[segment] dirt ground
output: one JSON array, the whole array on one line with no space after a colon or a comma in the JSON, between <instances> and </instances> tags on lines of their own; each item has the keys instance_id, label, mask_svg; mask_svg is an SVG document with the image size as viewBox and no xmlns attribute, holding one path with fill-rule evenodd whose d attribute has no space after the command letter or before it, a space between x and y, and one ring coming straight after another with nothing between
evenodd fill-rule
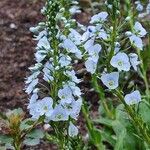
<instances>
[{"instance_id":1,"label":"dirt ground","mask_svg":"<svg viewBox=\"0 0 150 150\"><path fill-rule=\"evenodd\" d=\"M29 27L34 26L38 21L42 19L42 17L40 14L40 9L42 8L43 4L40 0L38 0L38 4L36 1L31 0L25 1L27 0L14 0L10 2L10 0L1 0L0 3L0 111L3 111L9 109L18 107L23 106L23 108L26 108L26 104L28 100L26 95L23 90L24 88L24 79L26 76L28 71L27 69L33 62L34 47L35 45L34 41L32 39L32 35L29 31Z\"/></svg>"}]
</instances>

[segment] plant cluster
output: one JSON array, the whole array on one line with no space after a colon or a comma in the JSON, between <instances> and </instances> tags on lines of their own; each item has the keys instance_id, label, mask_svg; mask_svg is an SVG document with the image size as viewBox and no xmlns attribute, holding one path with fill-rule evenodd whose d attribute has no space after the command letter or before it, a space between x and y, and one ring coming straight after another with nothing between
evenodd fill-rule
<instances>
[{"instance_id":1,"label":"plant cluster","mask_svg":"<svg viewBox=\"0 0 150 150\"><path fill-rule=\"evenodd\" d=\"M93 15L90 20L88 26L82 25L71 17L77 13L81 13L79 3L75 0L47 0L41 12L45 17L45 21L41 22L35 27L31 27L30 31L34 33L34 38L37 42L35 57L35 62L34 66L30 67L31 74L26 79L26 92L29 96L29 101L28 108L31 118L25 120L22 113L18 113L19 110L12 111L10 115L0 114L7 125L7 136L0 136L0 144L6 147L13 149L19 150L23 144L32 146L38 144L42 138L57 145L59 149L78 150L85 149L95 149L102 150L106 149L125 150L148 150L150 147L150 121L149 117L150 111L150 91L148 74L150 61L150 43L147 39L149 38L149 31L144 28L150 24L147 21L143 26L140 22L141 18L144 20L143 16L150 14L149 8L150 2L144 11L145 2L136 1L134 4L130 0L126 0L123 5L119 0L113 1L109 0L105 2L103 10ZM99 102L99 117L93 119L90 115L91 110L89 105L84 97L84 93L79 84L85 80L77 78L77 73L74 66L80 61L84 63L85 71L90 73L91 77L91 85L93 89L98 96ZM85 121L85 125L87 134L85 137L80 133L77 125L80 112L82 113L81 119ZM44 125L45 132L35 128L39 125Z\"/></svg>"}]
</instances>

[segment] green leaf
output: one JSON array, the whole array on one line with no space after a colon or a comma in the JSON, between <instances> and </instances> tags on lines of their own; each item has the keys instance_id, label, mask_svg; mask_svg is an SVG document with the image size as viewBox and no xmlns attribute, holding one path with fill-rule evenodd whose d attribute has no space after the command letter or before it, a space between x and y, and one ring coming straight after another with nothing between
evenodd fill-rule
<instances>
[{"instance_id":1,"label":"green leaf","mask_svg":"<svg viewBox=\"0 0 150 150\"><path fill-rule=\"evenodd\" d=\"M56 144L59 143L59 142L58 138L54 135L46 133L45 135L46 139L50 142L52 142Z\"/></svg>"},{"instance_id":2,"label":"green leaf","mask_svg":"<svg viewBox=\"0 0 150 150\"><path fill-rule=\"evenodd\" d=\"M117 136L119 136L121 132L125 131L124 132L126 131L126 129L122 123L117 120L116 120L114 121L113 121L112 125L113 129Z\"/></svg>"},{"instance_id":3,"label":"green leaf","mask_svg":"<svg viewBox=\"0 0 150 150\"><path fill-rule=\"evenodd\" d=\"M140 103L139 106L139 113L143 119L145 123L150 124L150 115L149 117L150 113L150 109L148 105L144 103Z\"/></svg>"},{"instance_id":4,"label":"green leaf","mask_svg":"<svg viewBox=\"0 0 150 150\"><path fill-rule=\"evenodd\" d=\"M40 143L40 139L35 138L37 139L28 138L26 139L25 139L23 143L26 145L30 146L34 146L39 144Z\"/></svg>"},{"instance_id":5,"label":"green leaf","mask_svg":"<svg viewBox=\"0 0 150 150\"><path fill-rule=\"evenodd\" d=\"M102 139L102 141L108 142L113 148L115 145L116 141L113 136L112 133L108 130L103 130L105 131L101 131Z\"/></svg>"},{"instance_id":6,"label":"green leaf","mask_svg":"<svg viewBox=\"0 0 150 150\"><path fill-rule=\"evenodd\" d=\"M6 144L10 143L10 145L13 141L13 140L10 136L4 135L0 135L0 143L2 144Z\"/></svg>"},{"instance_id":7,"label":"green leaf","mask_svg":"<svg viewBox=\"0 0 150 150\"><path fill-rule=\"evenodd\" d=\"M93 129L91 132L91 140L94 141L95 144L99 144L100 143L102 139L101 134L98 129Z\"/></svg>"},{"instance_id":8,"label":"green leaf","mask_svg":"<svg viewBox=\"0 0 150 150\"><path fill-rule=\"evenodd\" d=\"M27 135L28 138L38 139L42 139L44 136L44 132L42 130L38 129L35 129L33 130L28 134Z\"/></svg>"},{"instance_id":9,"label":"green leaf","mask_svg":"<svg viewBox=\"0 0 150 150\"><path fill-rule=\"evenodd\" d=\"M102 117L93 121L96 123L99 123L106 126L111 127L112 127L112 120L107 118L102 118Z\"/></svg>"},{"instance_id":10,"label":"green leaf","mask_svg":"<svg viewBox=\"0 0 150 150\"><path fill-rule=\"evenodd\" d=\"M124 139L126 135L126 130L122 130L124 131L120 132L120 134L117 139L116 146L115 144L114 150L125 150L124 147Z\"/></svg>"},{"instance_id":11,"label":"green leaf","mask_svg":"<svg viewBox=\"0 0 150 150\"><path fill-rule=\"evenodd\" d=\"M22 121L20 127L21 130L26 130L30 128L34 123L35 122L31 119L26 119Z\"/></svg>"}]
</instances>

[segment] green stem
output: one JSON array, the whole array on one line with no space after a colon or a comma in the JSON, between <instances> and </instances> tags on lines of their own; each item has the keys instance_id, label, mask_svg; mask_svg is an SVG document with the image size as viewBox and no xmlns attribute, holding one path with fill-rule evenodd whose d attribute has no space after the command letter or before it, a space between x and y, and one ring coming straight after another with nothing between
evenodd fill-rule
<instances>
[{"instance_id":1,"label":"green stem","mask_svg":"<svg viewBox=\"0 0 150 150\"><path fill-rule=\"evenodd\" d=\"M139 119L139 118L132 108L128 105L125 103L124 98L120 91L117 91L116 89L116 94L125 107L126 111L130 117L134 126L138 133L141 138L141 135L148 145L150 145L150 136L149 129L144 126L144 123L142 119Z\"/></svg>"},{"instance_id":2,"label":"green stem","mask_svg":"<svg viewBox=\"0 0 150 150\"><path fill-rule=\"evenodd\" d=\"M147 96L148 100L150 100L150 94L149 85L146 72L145 69L143 61L143 58L141 56L141 51L137 48L136 48L138 55L138 56L141 61L141 66L140 64L141 69L142 77L145 84L146 90L145 92ZM128 11L129 9L128 13L128 17L129 15L131 19L130 18L130 23L131 31L134 32L134 16L132 12L131 3L131 1L130 0L126 0Z\"/></svg>"},{"instance_id":3,"label":"green stem","mask_svg":"<svg viewBox=\"0 0 150 150\"><path fill-rule=\"evenodd\" d=\"M94 128L93 122L91 120L89 116L89 112L86 103L85 105L85 101L82 106L82 111L84 118L86 122L87 127L90 137L92 137L94 137L93 136ZM104 147L101 140L99 143L100 144L94 143L95 141L94 142L93 138L92 139L93 141L92 143L96 146L97 150L104 150Z\"/></svg>"},{"instance_id":4,"label":"green stem","mask_svg":"<svg viewBox=\"0 0 150 150\"><path fill-rule=\"evenodd\" d=\"M102 88L98 83L96 75L92 75L92 79L93 85L96 91L97 92L100 99L100 103L101 103L106 113L107 117L112 118L110 119L114 119L114 116L112 112L110 111L108 106L105 100L105 96L104 92Z\"/></svg>"},{"instance_id":5,"label":"green stem","mask_svg":"<svg viewBox=\"0 0 150 150\"><path fill-rule=\"evenodd\" d=\"M113 29L111 35L111 49L108 56L107 67L108 71L110 71L110 65L109 64L111 59L114 55L115 45L117 33L116 30L117 32L117 23L116 12L117 14L116 10L117 12L116 7L117 7L116 4L117 6L116 2L117 4L116 0L113 4L112 20L113 27L112 25Z\"/></svg>"},{"instance_id":6,"label":"green stem","mask_svg":"<svg viewBox=\"0 0 150 150\"><path fill-rule=\"evenodd\" d=\"M149 85L147 77L147 74L145 69L143 60L141 56L140 50L138 48L137 51L139 58L141 61L141 66L140 64L141 67L142 77L144 81L146 89L146 94L149 101L150 99L150 94Z\"/></svg>"}]
</instances>

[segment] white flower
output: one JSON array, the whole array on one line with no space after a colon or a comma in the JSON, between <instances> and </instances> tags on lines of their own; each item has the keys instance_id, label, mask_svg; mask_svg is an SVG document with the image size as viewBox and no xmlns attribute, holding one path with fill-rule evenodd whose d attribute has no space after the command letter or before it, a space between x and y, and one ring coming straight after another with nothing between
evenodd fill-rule
<instances>
[{"instance_id":1,"label":"white flower","mask_svg":"<svg viewBox=\"0 0 150 150\"><path fill-rule=\"evenodd\" d=\"M31 93L34 89L35 87L38 83L38 79L34 79L26 88L26 91L24 91L28 94L32 94Z\"/></svg>"},{"instance_id":2,"label":"white flower","mask_svg":"<svg viewBox=\"0 0 150 150\"><path fill-rule=\"evenodd\" d=\"M96 70L97 66L97 62L95 60L94 61L92 57L90 57L86 60L85 65L85 66L88 72L91 72L89 73L94 74Z\"/></svg>"},{"instance_id":3,"label":"white flower","mask_svg":"<svg viewBox=\"0 0 150 150\"><path fill-rule=\"evenodd\" d=\"M90 23L103 22L107 19L108 13L106 12L101 12L101 13L94 15L91 19Z\"/></svg>"},{"instance_id":4,"label":"white flower","mask_svg":"<svg viewBox=\"0 0 150 150\"><path fill-rule=\"evenodd\" d=\"M136 22L134 26L134 28L136 32L136 34L137 32L140 37L144 37L147 33L146 31L141 24L142 23Z\"/></svg>"},{"instance_id":5,"label":"white flower","mask_svg":"<svg viewBox=\"0 0 150 150\"><path fill-rule=\"evenodd\" d=\"M80 83L81 80L76 77L76 74L74 70L68 71L68 69L65 73L72 81L76 83Z\"/></svg>"},{"instance_id":6,"label":"white flower","mask_svg":"<svg viewBox=\"0 0 150 150\"><path fill-rule=\"evenodd\" d=\"M129 37L130 41L133 45L141 50L143 50L143 43L141 38L133 34L133 35Z\"/></svg>"},{"instance_id":7,"label":"white flower","mask_svg":"<svg viewBox=\"0 0 150 150\"><path fill-rule=\"evenodd\" d=\"M141 64L140 63L140 61L138 61L138 55L134 53L130 53L129 56L129 57L131 64L135 71L137 71L137 65Z\"/></svg>"},{"instance_id":8,"label":"white flower","mask_svg":"<svg viewBox=\"0 0 150 150\"><path fill-rule=\"evenodd\" d=\"M116 68L120 71L123 71L121 70L125 71L129 71L131 66L129 61L129 57L127 56L128 55L122 52L120 52L118 53L114 56L112 58L110 62L111 65Z\"/></svg>"},{"instance_id":9,"label":"white flower","mask_svg":"<svg viewBox=\"0 0 150 150\"><path fill-rule=\"evenodd\" d=\"M101 81L102 81L104 85L110 89L116 89L118 87L119 73L117 72L113 72L111 73L103 74L101 77Z\"/></svg>"},{"instance_id":10,"label":"white flower","mask_svg":"<svg viewBox=\"0 0 150 150\"><path fill-rule=\"evenodd\" d=\"M61 88L58 92L58 97L62 100L66 100L69 104L72 100L73 99L74 99L72 94L72 90L67 86L64 86L62 90Z\"/></svg>"},{"instance_id":11,"label":"white flower","mask_svg":"<svg viewBox=\"0 0 150 150\"><path fill-rule=\"evenodd\" d=\"M124 99L127 104L130 105L139 103L141 100L141 95L139 91L137 90L129 94L125 95Z\"/></svg>"},{"instance_id":12,"label":"white flower","mask_svg":"<svg viewBox=\"0 0 150 150\"><path fill-rule=\"evenodd\" d=\"M63 67L68 66L71 62L71 58L70 57L63 54L61 54L59 61L59 62L62 68Z\"/></svg>"},{"instance_id":13,"label":"white flower","mask_svg":"<svg viewBox=\"0 0 150 150\"><path fill-rule=\"evenodd\" d=\"M68 120L69 115L68 117L68 115L64 110L61 105L57 105L54 109L54 110L51 115L48 119L48 120L57 121L64 121Z\"/></svg>"},{"instance_id":14,"label":"white flower","mask_svg":"<svg viewBox=\"0 0 150 150\"><path fill-rule=\"evenodd\" d=\"M70 122L68 130L68 133L70 137L74 137L78 135L78 128L71 122Z\"/></svg>"}]
</instances>

